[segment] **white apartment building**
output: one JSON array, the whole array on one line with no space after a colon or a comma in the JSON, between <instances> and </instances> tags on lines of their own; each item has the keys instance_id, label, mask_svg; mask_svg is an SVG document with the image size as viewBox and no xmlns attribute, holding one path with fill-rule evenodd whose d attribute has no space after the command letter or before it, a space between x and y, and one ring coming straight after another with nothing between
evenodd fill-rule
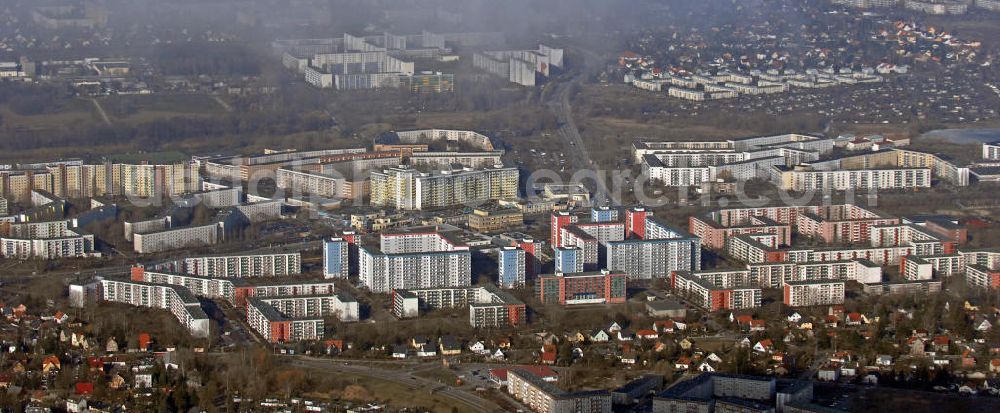
<instances>
[{"instance_id":1,"label":"white apartment building","mask_svg":"<svg viewBox=\"0 0 1000 413\"><path fill-rule=\"evenodd\" d=\"M911 281L924 281L932 279L934 271L934 265L918 256L908 256L901 259L900 272L904 279Z\"/></svg>"},{"instance_id":2,"label":"white apartment building","mask_svg":"<svg viewBox=\"0 0 1000 413\"><path fill-rule=\"evenodd\" d=\"M982 143L982 159L990 161L1000 161L1000 141L989 143ZM997 6L1000 11L1000 0L996 0L998 6Z\"/></svg>"},{"instance_id":3,"label":"white apartment building","mask_svg":"<svg viewBox=\"0 0 1000 413\"><path fill-rule=\"evenodd\" d=\"M701 240L681 230L656 219L650 215L644 218L644 237L640 239L630 239L608 242L606 262L609 271L624 273L631 279L641 279L664 278L674 271L698 271L701 267Z\"/></svg>"},{"instance_id":4,"label":"white apartment building","mask_svg":"<svg viewBox=\"0 0 1000 413\"><path fill-rule=\"evenodd\" d=\"M247 301L247 323L269 343L278 343L321 339L324 335L324 319L320 317L291 318L284 315L268 304L257 298L251 296Z\"/></svg>"},{"instance_id":5,"label":"white apartment building","mask_svg":"<svg viewBox=\"0 0 1000 413\"><path fill-rule=\"evenodd\" d=\"M125 303L130 305L168 310L184 325L192 336L201 338L208 337L210 333L210 320L197 299L187 288L179 286L147 283L143 282L124 280L102 279L101 298L106 301Z\"/></svg>"},{"instance_id":6,"label":"white apartment building","mask_svg":"<svg viewBox=\"0 0 1000 413\"><path fill-rule=\"evenodd\" d=\"M409 158L409 163L412 167L419 168L450 168L452 165L457 164L470 168L477 169L488 169L502 164L501 156L505 153L499 150L476 152L414 152Z\"/></svg>"},{"instance_id":7,"label":"white apartment building","mask_svg":"<svg viewBox=\"0 0 1000 413\"><path fill-rule=\"evenodd\" d=\"M275 171L276 186L283 189L290 190L297 193L301 193L331 198L353 198L353 183L349 183L342 177L337 177L309 171L299 171L286 168L280 168Z\"/></svg>"},{"instance_id":8,"label":"white apartment building","mask_svg":"<svg viewBox=\"0 0 1000 413\"><path fill-rule=\"evenodd\" d=\"M301 274L301 253L295 252L293 253L222 255L185 258L177 270L194 275L222 278L264 277L285 276Z\"/></svg>"},{"instance_id":9,"label":"white apartment building","mask_svg":"<svg viewBox=\"0 0 1000 413\"><path fill-rule=\"evenodd\" d=\"M421 129L395 132L395 136L403 143L412 144L437 140L445 140L449 142L461 142L478 148L484 151L494 151L494 147L489 137L475 131L463 130L431 129Z\"/></svg>"},{"instance_id":10,"label":"white apartment building","mask_svg":"<svg viewBox=\"0 0 1000 413\"><path fill-rule=\"evenodd\" d=\"M397 289L392 292L392 308L393 314L400 318L408 318L417 317L421 308L427 309L458 308L469 307L470 326L477 328L501 328L521 325L526 322L525 304L510 294L492 285L480 285L482 286L415 289Z\"/></svg>"},{"instance_id":11,"label":"white apartment building","mask_svg":"<svg viewBox=\"0 0 1000 413\"><path fill-rule=\"evenodd\" d=\"M134 233L133 238L133 250L138 253L154 253L189 247L212 245L222 240L218 223L211 223L204 225L183 227L143 233Z\"/></svg>"},{"instance_id":12,"label":"white apartment building","mask_svg":"<svg viewBox=\"0 0 1000 413\"><path fill-rule=\"evenodd\" d=\"M771 168L777 166L789 166L818 159L821 154L831 152L834 146L833 140L807 135L791 134L744 138L713 142L638 142L633 145L633 159L642 165L643 173L653 180L668 186L692 186L726 177L740 181L744 181L754 178L769 178L773 175Z\"/></svg>"},{"instance_id":13,"label":"white apartment building","mask_svg":"<svg viewBox=\"0 0 1000 413\"><path fill-rule=\"evenodd\" d=\"M266 278L254 280L249 278L219 278L171 272L153 269L147 269L142 266L133 266L131 272L131 278L149 283L183 286L197 296L215 299L222 298L236 305L242 305L247 297L280 297L310 295L330 295L335 293L335 286L332 281L322 280L310 280Z\"/></svg>"},{"instance_id":14,"label":"white apartment building","mask_svg":"<svg viewBox=\"0 0 1000 413\"><path fill-rule=\"evenodd\" d=\"M340 321L349 322L357 322L360 316L358 302L348 294L342 292L322 295L283 296L273 297L259 297L260 301L272 307L285 316L294 318L336 316Z\"/></svg>"},{"instance_id":15,"label":"white apartment building","mask_svg":"<svg viewBox=\"0 0 1000 413\"><path fill-rule=\"evenodd\" d=\"M170 228L172 220L171 216L163 216L165 217L154 218L131 222L125 221L123 224L125 240L134 241L134 233L144 233L160 231Z\"/></svg>"},{"instance_id":16,"label":"white apartment building","mask_svg":"<svg viewBox=\"0 0 1000 413\"><path fill-rule=\"evenodd\" d=\"M930 188L932 180L932 171L927 168L873 169L818 171L800 167L790 168L776 166L773 171L781 189L801 192L819 190L834 190L838 191L855 190L901 189Z\"/></svg>"},{"instance_id":17,"label":"white apartment building","mask_svg":"<svg viewBox=\"0 0 1000 413\"><path fill-rule=\"evenodd\" d=\"M834 260L815 262L796 262L796 272L793 278L785 280L792 281L837 280L852 280L864 284L881 282L882 276L882 269L880 265L866 259L852 259Z\"/></svg>"},{"instance_id":18,"label":"white apartment building","mask_svg":"<svg viewBox=\"0 0 1000 413\"><path fill-rule=\"evenodd\" d=\"M721 286L712 283L713 276L706 279L694 273L687 271L676 271L671 274L670 284L671 289L682 296L711 311L726 309L736 310L740 309L757 308L761 306L762 292L760 288L744 285Z\"/></svg>"},{"instance_id":19,"label":"white apartment building","mask_svg":"<svg viewBox=\"0 0 1000 413\"><path fill-rule=\"evenodd\" d=\"M69 221L45 221L37 222L9 223L8 235L0 236L0 256L9 258L26 259L34 258L45 259L52 259L90 256L98 253L94 253L94 235L79 230L69 228Z\"/></svg>"},{"instance_id":20,"label":"white apartment building","mask_svg":"<svg viewBox=\"0 0 1000 413\"><path fill-rule=\"evenodd\" d=\"M486 169L474 169L470 168L443 170L432 172L424 172L405 166L401 166L371 173L371 206L388 207L403 210L417 210L430 208L472 205L491 200L517 198L519 173L517 169L498 166Z\"/></svg>"},{"instance_id":21,"label":"white apartment building","mask_svg":"<svg viewBox=\"0 0 1000 413\"><path fill-rule=\"evenodd\" d=\"M359 246L359 276L361 283L372 291L385 293L397 289L406 289L459 286L467 286L471 284L471 253L468 246L446 233L439 232L434 227L417 227L381 234L381 247Z\"/></svg>"},{"instance_id":22,"label":"white apartment building","mask_svg":"<svg viewBox=\"0 0 1000 413\"><path fill-rule=\"evenodd\" d=\"M682 99L694 101L702 101L706 100L706 94L704 91L676 86L671 86L667 92L668 96L675 97Z\"/></svg>"},{"instance_id":23,"label":"white apartment building","mask_svg":"<svg viewBox=\"0 0 1000 413\"><path fill-rule=\"evenodd\" d=\"M562 68L564 51L539 44L539 49L533 50L486 51L473 54L473 65L494 75L506 78L511 82L524 86L535 86L536 74L546 77L550 76L550 68Z\"/></svg>"},{"instance_id":24,"label":"white apartment building","mask_svg":"<svg viewBox=\"0 0 1000 413\"><path fill-rule=\"evenodd\" d=\"M824 305L843 304L845 296L845 283L842 281L789 281L785 283L783 288L784 304L792 307Z\"/></svg>"},{"instance_id":25,"label":"white apartment building","mask_svg":"<svg viewBox=\"0 0 1000 413\"><path fill-rule=\"evenodd\" d=\"M989 267L979 264L973 264L966 266L966 281L969 286L982 289L995 290L1000 289L1000 270L994 269L997 267Z\"/></svg>"}]
</instances>

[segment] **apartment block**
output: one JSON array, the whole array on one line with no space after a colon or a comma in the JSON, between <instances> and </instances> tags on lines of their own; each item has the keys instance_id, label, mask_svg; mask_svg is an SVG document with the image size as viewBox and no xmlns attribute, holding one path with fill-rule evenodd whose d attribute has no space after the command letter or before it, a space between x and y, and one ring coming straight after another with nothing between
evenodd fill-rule
<instances>
[{"instance_id":1,"label":"apartment block","mask_svg":"<svg viewBox=\"0 0 1000 413\"><path fill-rule=\"evenodd\" d=\"M834 144L832 139L800 134L779 135L745 138L714 142L638 142L633 145L634 162L641 163L643 172L648 177L667 186L695 186L725 177L741 181L757 178L769 178L771 167L788 166L818 159L820 155L832 151ZM667 95L692 100L701 100L736 96L737 92L733 87L717 85L713 79L704 79L706 91L690 89L686 87L670 87ZM736 88L746 88L743 84Z\"/></svg>"},{"instance_id":2,"label":"apartment block","mask_svg":"<svg viewBox=\"0 0 1000 413\"><path fill-rule=\"evenodd\" d=\"M279 343L321 339L324 334L324 321L322 317L304 317L298 318L288 317L282 314L273 307L260 299L253 297L247 298L246 315L248 324L266 341L272 343Z\"/></svg>"},{"instance_id":3,"label":"apartment block","mask_svg":"<svg viewBox=\"0 0 1000 413\"><path fill-rule=\"evenodd\" d=\"M325 278L342 278L346 279L349 275L350 263L350 246L348 241L341 237L335 237L324 241L323 246L323 273Z\"/></svg>"},{"instance_id":4,"label":"apartment block","mask_svg":"<svg viewBox=\"0 0 1000 413\"><path fill-rule=\"evenodd\" d=\"M735 310L761 307L762 293L760 288L743 285L720 286L691 272L685 271L676 271L672 273L670 283L671 289L681 296L687 298L698 305L712 311L727 309Z\"/></svg>"},{"instance_id":5,"label":"apartment block","mask_svg":"<svg viewBox=\"0 0 1000 413\"><path fill-rule=\"evenodd\" d=\"M515 288L525 285L526 252L522 249L517 247L503 247L498 252L498 284L503 288Z\"/></svg>"},{"instance_id":6,"label":"apartment block","mask_svg":"<svg viewBox=\"0 0 1000 413\"><path fill-rule=\"evenodd\" d=\"M841 204L839 205L829 205L804 208L796 215L795 230L799 234L820 240L826 243L864 243L869 241L871 228L887 225L894 225L899 223L899 218L885 216L873 211L851 204Z\"/></svg>"},{"instance_id":7,"label":"apartment block","mask_svg":"<svg viewBox=\"0 0 1000 413\"><path fill-rule=\"evenodd\" d=\"M289 317L316 317L335 316L342 322L356 322L360 319L359 304L352 296L343 292L330 294L290 296L260 297L260 301L275 308L278 312Z\"/></svg>"},{"instance_id":8,"label":"apartment block","mask_svg":"<svg viewBox=\"0 0 1000 413\"><path fill-rule=\"evenodd\" d=\"M835 191L864 190L905 189L930 188L932 181L932 170L928 168L865 169L855 170L816 170L803 166L790 167L780 166L773 166L771 176L775 176L780 189L799 192L831 190Z\"/></svg>"},{"instance_id":9,"label":"apartment block","mask_svg":"<svg viewBox=\"0 0 1000 413\"><path fill-rule=\"evenodd\" d=\"M1000 161L1000 140L995 142L985 143L982 144L982 159L989 161ZM996 8L1000 11L1000 6ZM1000 5L1000 2L996 4Z\"/></svg>"},{"instance_id":10,"label":"apartment block","mask_svg":"<svg viewBox=\"0 0 1000 413\"><path fill-rule=\"evenodd\" d=\"M521 326L526 323L526 307L524 303L508 293L490 285L468 287L413 289L407 290L401 289L393 290L391 297L393 312L399 318L418 317L420 309L458 308L469 307L470 325L476 328L497 328Z\"/></svg>"},{"instance_id":11,"label":"apartment block","mask_svg":"<svg viewBox=\"0 0 1000 413\"><path fill-rule=\"evenodd\" d=\"M627 296L627 276L623 273L615 273L608 270L574 273L559 273L551 275L541 275L537 280L536 290L542 303L566 305L604 303L625 303Z\"/></svg>"},{"instance_id":12,"label":"apartment block","mask_svg":"<svg viewBox=\"0 0 1000 413\"><path fill-rule=\"evenodd\" d=\"M941 291L942 287L942 281L926 280L924 281L907 281L887 282L863 285L864 294L875 295L916 294L917 295L924 295Z\"/></svg>"},{"instance_id":13,"label":"apartment block","mask_svg":"<svg viewBox=\"0 0 1000 413\"><path fill-rule=\"evenodd\" d=\"M220 255L184 258L184 259L157 264L153 269L185 273L195 275L218 278L275 277L288 276L301 274L301 257L299 252L292 253Z\"/></svg>"},{"instance_id":14,"label":"apartment block","mask_svg":"<svg viewBox=\"0 0 1000 413\"><path fill-rule=\"evenodd\" d=\"M579 218L575 215L565 211L555 211L550 217L550 244L553 248L563 246L561 235L562 235L562 229L578 222Z\"/></svg>"},{"instance_id":15,"label":"apartment block","mask_svg":"<svg viewBox=\"0 0 1000 413\"><path fill-rule=\"evenodd\" d=\"M612 403L611 394L607 391L601 390L593 391L567 392L558 388L527 370L514 368L507 371L507 390L510 395L523 403L529 408L538 413L610 413L612 409Z\"/></svg>"},{"instance_id":16,"label":"apartment block","mask_svg":"<svg viewBox=\"0 0 1000 413\"><path fill-rule=\"evenodd\" d=\"M337 199L360 199L367 195L370 190L370 184L364 175L360 173L356 175L351 173L326 174L319 172L303 170L296 170L285 167L275 170L276 186L294 193Z\"/></svg>"},{"instance_id":17,"label":"apartment block","mask_svg":"<svg viewBox=\"0 0 1000 413\"><path fill-rule=\"evenodd\" d=\"M127 280L105 279L101 281L101 298L105 301L118 302L136 306L169 310L189 332L192 336L201 338L208 337L210 333L210 320L197 299L187 288L181 286L156 284Z\"/></svg>"},{"instance_id":18,"label":"apartment block","mask_svg":"<svg viewBox=\"0 0 1000 413\"><path fill-rule=\"evenodd\" d=\"M475 231L488 233L501 231L520 226L524 224L524 213L516 208L492 208L488 209L480 208L475 208L472 213L468 215L468 227Z\"/></svg>"},{"instance_id":19,"label":"apartment block","mask_svg":"<svg viewBox=\"0 0 1000 413\"><path fill-rule=\"evenodd\" d=\"M563 68L563 49L556 49L540 44L538 49L532 50L486 51L473 54L473 65L478 68L497 76L507 78L510 82L525 86L536 86L536 74L543 77L549 77L551 68Z\"/></svg>"},{"instance_id":20,"label":"apartment block","mask_svg":"<svg viewBox=\"0 0 1000 413\"><path fill-rule=\"evenodd\" d=\"M897 265L900 261L901 257L914 254L916 249L912 246L899 246L897 247L834 247L818 249L806 248L794 248L786 250L789 261L800 263L809 262L822 262L852 260L864 259L878 265Z\"/></svg>"},{"instance_id":21,"label":"apartment block","mask_svg":"<svg viewBox=\"0 0 1000 413\"><path fill-rule=\"evenodd\" d=\"M403 210L416 210L480 204L486 201L517 198L519 174L517 168L508 168L498 165L484 169L476 169L465 167L460 169L422 170L409 166L400 166L371 173L371 206L388 207Z\"/></svg>"},{"instance_id":22,"label":"apartment block","mask_svg":"<svg viewBox=\"0 0 1000 413\"><path fill-rule=\"evenodd\" d=\"M792 227L787 223L781 223L763 215L750 215L744 221L736 222L731 221L725 224L719 222L710 214L689 217L689 232L702 240L703 245L709 248L722 250L726 246L727 239L743 235L773 234L777 236L779 245L788 245L791 240Z\"/></svg>"},{"instance_id":23,"label":"apartment block","mask_svg":"<svg viewBox=\"0 0 1000 413\"><path fill-rule=\"evenodd\" d=\"M714 373L703 373L691 379L680 381L654 397L652 403L652 413L697 412L701 413L724 412L767 412L782 411L783 402L797 399L800 392L811 399L812 391L811 385L799 386L793 389L791 385L779 391L776 379L772 377Z\"/></svg>"},{"instance_id":24,"label":"apartment block","mask_svg":"<svg viewBox=\"0 0 1000 413\"><path fill-rule=\"evenodd\" d=\"M251 282L247 279L232 279L234 297L233 301L234 305L243 306L250 297L260 298L275 297L332 295L335 293L335 285L332 281L324 280L318 280L284 279L280 280L264 279Z\"/></svg>"},{"instance_id":25,"label":"apartment block","mask_svg":"<svg viewBox=\"0 0 1000 413\"><path fill-rule=\"evenodd\" d=\"M359 274L362 285L375 292L387 293L395 289L403 289L468 286L471 282L471 253L468 246L448 233L442 232L433 227L417 227L381 233L381 247L364 245L359 247Z\"/></svg>"},{"instance_id":26,"label":"apartment block","mask_svg":"<svg viewBox=\"0 0 1000 413\"><path fill-rule=\"evenodd\" d=\"M555 247L553 253L554 267L554 271L558 273L576 273L583 272L585 267L584 258L584 253L582 249L578 247Z\"/></svg>"},{"instance_id":27,"label":"apartment block","mask_svg":"<svg viewBox=\"0 0 1000 413\"><path fill-rule=\"evenodd\" d=\"M609 242L607 249L607 268L612 271L626 273L629 278L640 279L665 278L673 271L688 271L701 269L701 239L651 216L646 216L642 230L644 238L634 238Z\"/></svg>"},{"instance_id":28,"label":"apartment block","mask_svg":"<svg viewBox=\"0 0 1000 413\"><path fill-rule=\"evenodd\" d=\"M752 264L756 264L768 262L780 262L785 260L785 254L777 249L780 237L774 234L749 234L726 238L726 253L731 257L740 261Z\"/></svg>"},{"instance_id":29,"label":"apartment block","mask_svg":"<svg viewBox=\"0 0 1000 413\"><path fill-rule=\"evenodd\" d=\"M959 253L954 253L950 254L928 255L918 257L930 264L934 274L940 277L949 277L955 275L964 273L965 269L965 256Z\"/></svg>"},{"instance_id":30,"label":"apartment block","mask_svg":"<svg viewBox=\"0 0 1000 413\"><path fill-rule=\"evenodd\" d=\"M220 227L217 222L204 225L181 227L149 232L133 234L133 248L136 253L154 253L184 248L212 245L221 242Z\"/></svg>"},{"instance_id":31,"label":"apartment block","mask_svg":"<svg viewBox=\"0 0 1000 413\"><path fill-rule=\"evenodd\" d=\"M585 269L592 269L598 267L600 246L599 245L599 240L576 225L573 225L562 228L560 238L561 245L558 247L565 248L574 248L579 251Z\"/></svg>"},{"instance_id":32,"label":"apartment block","mask_svg":"<svg viewBox=\"0 0 1000 413\"><path fill-rule=\"evenodd\" d=\"M1000 289L1000 270L995 269L978 264L966 265L966 281L969 286L978 288L991 290Z\"/></svg>"},{"instance_id":33,"label":"apartment block","mask_svg":"<svg viewBox=\"0 0 1000 413\"><path fill-rule=\"evenodd\" d=\"M0 236L0 257L22 259L53 259L86 257L100 254L94 251L94 236L79 229L69 228L69 221L44 221L40 222L8 223L4 228L4 234Z\"/></svg>"},{"instance_id":34,"label":"apartment block","mask_svg":"<svg viewBox=\"0 0 1000 413\"><path fill-rule=\"evenodd\" d=\"M441 140L451 143L458 143L467 145L478 149L484 151L490 152L495 150L490 138L478 132L466 130L432 129L420 129L416 130L398 131L390 134L390 138L402 144L414 144L425 143L437 140ZM490 162L486 166L499 163L499 155L495 160ZM468 164L472 164L460 161L456 163Z\"/></svg>"},{"instance_id":35,"label":"apartment block","mask_svg":"<svg viewBox=\"0 0 1000 413\"><path fill-rule=\"evenodd\" d=\"M796 280L798 277L798 264L789 262L776 262L772 263L747 264L747 269L749 272L749 278L751 285L758 285L765 288L781 288L785 281Z\"/></svg>"},{"instance_id":36,"label":"apartment block","mask_svg":"<svg viewBox=\"0 0 1000 413\"><path fill-rule=\"evenodd\" d=\"M865 284L882 282L882 269L880 265L862 258L858 259L835 260L812 262L797 262L795 276L787 281L841 280L845 281L850 280Z\"/></svg>"},{"instance_id":37,"label":"apartment block","mask_svg":"<svg viewBox=\"0 0 1000 413\"><path fill-rule=\"evenodd\" d=\"M900 272L904 279L911 281L915 281L928 280L932 279L934 271L934 265L918 256L903 256L900 261Z\"/></svg>"},{"instance_id":38,"label":"apartment block","mask_svg":"<svg viewBox=\"0 0 1000 413\"><path fill-rule=\"evenodd\" d=\"M652 216L652 212L648 211L642 207L633 207L627 209L625 213L626 238L636 238L641 239L645 237L645 223L647 217Z\"/></svg>"},{"instance_id":39,"label":"apartment block","mask_svg":"<svg viewBox=\"0 0 1000 413\"><path fill-rule=\"evenodd\" d=\"M145 233L161 231L171 227L172 219L169 215L168 216L160 217L130 222L126 221L123 223L125 240L134 241L134 233Z\"/></svg>"},{"instance_id":40,"label":"apartment block","mask_svg":"<svg viewBox=\"0 0 1000 413\"><path fill-rule=\"evenodd\" d=\"M134 281L168 285L182 286L188 289L195 295L213 299L224 299L237 306L244 306L247 297L279 297L317 295L333 295L336 287L332 281L291 278L221 278L171 272L162 270L148 269L141 265L132 266L130 278Z\"/></svg>"},{"instance_id":41,"label":"apartment block","mask_svg":"<svg viewBox=\"0 0 1000 413\"><path fill-rule=\"evenodd\" d=\"M783 289L783 304L794 307L840 304L844 303L845 293L845 283L842 281L789 281L784 284Z\"/></svg>"}]
</instances>

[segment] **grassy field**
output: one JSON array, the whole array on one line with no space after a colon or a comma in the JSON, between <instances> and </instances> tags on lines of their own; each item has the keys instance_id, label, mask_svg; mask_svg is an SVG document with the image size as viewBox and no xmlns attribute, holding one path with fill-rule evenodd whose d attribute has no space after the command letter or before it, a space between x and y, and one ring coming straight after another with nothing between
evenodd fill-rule
<instances>
[{"instance_id":1,"label":"grassy field","mask_svg":"<svg viewBox=\"0 0 1000 413\"><path fill-rule=\"evenodd\" d=\"M465 405L443 396L431 393L424 389L412 389L407 386L393 382L360 375L353 375L349 376L339 376L335 381L341 383L334 388L324 393L331 399L350 400L360 402L370 402L375 401L384 402L395 408L409 407L439 413L449 413L455 411L464 411ZM322 398L324 389L318 389L310 395L314 397Z\"/></svg>"},{"instance_id":2,"label":"grassy field","mask_svg":"<svg viewBox=\"0 0 1000 413\"><path fill-rule=\"evenodd\" d=\"M224 113L225 109L211 96L199 94L189 94L187 95L120 95L104 97L97 100L114 122L143 122L163 118L168 118L178 116L205 115L215 115Z\"/></svg>"},{"instance_id":3,"label":"grassy field","mask_svg":"<svg viewBox=\"0 0 1000 413\"><path fill-rule=\"evenodd\" d=\"M90 101L79 99L67 99L46 113L35 115L20 115L12 111L5 105L0 105L0 113L5 127L48 130L76 125L100 122L100 118Z\"/></svg>"}]
</instances>

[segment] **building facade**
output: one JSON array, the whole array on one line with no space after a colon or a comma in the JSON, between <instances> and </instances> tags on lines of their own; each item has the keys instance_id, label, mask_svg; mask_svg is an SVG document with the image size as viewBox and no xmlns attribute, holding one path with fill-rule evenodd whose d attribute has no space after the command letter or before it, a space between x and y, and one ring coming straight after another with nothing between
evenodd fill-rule
<instances>
[{"instance_id":1,"label":"building facade","mask_svg":"<svg viewBox=\"0 0 1000 413\"><path fill-rule=\"evenodd\" d=\"M544 304L555 304L564 305L605 303L609 304L624 303L627 297L627 276L623 273L615 273L608 270L576 273L559 273L551 275L541 275L537 280L536 290L540 300Z\"/></svg>"}]
</instances>

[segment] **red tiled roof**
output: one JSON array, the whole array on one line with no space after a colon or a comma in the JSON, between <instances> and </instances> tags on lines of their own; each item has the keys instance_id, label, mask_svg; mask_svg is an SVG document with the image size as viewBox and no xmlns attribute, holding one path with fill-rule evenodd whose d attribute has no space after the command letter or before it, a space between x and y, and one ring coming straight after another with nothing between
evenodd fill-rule
<instances>
[{"instance_id":1,"label":"red tiled roof","mask_svg":"<svg viewBox=\"0 0 1000 413\"><path fill-rule=\"evenodd\" d=\"M76 394L81 395L88 395L93 393L94 387L93 383L87 382L81 382L75 384L75 390Z\"/></svg>"}]
</instances>

